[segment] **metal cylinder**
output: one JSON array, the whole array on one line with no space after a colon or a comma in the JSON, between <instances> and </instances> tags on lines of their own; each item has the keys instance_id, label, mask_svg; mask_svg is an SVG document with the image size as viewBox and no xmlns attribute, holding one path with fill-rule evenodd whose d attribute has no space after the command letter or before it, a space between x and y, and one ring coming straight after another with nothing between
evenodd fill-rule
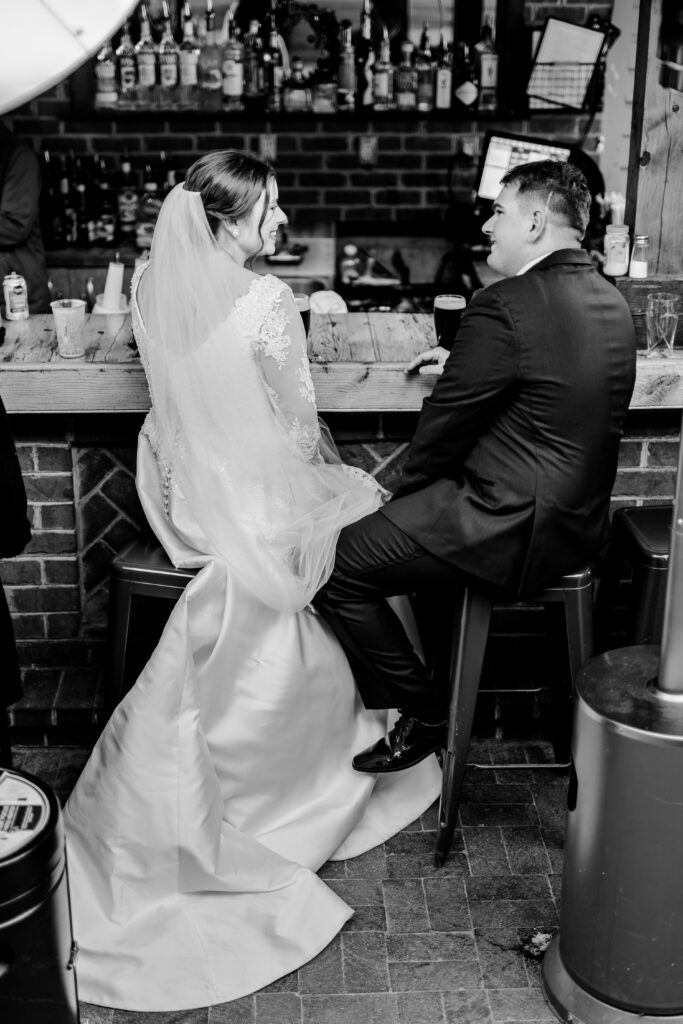
<instances>
[{"instance_id":1,"label":"metal cylinder","mask_svg":"<svg viewBox=\"0 0 683 1024\"><path fill-rule=\"evenodd\" d=\"M17 1024L78 1024L79 1016L75 972L73 963L75 946L73 941L68 888L64 832L59 804L52 790L36 777L19 771L0 770L0 1020Z\"/></svg>"},{"instance_id":2,"label":"metal cylinder","mask_svg":"<svg viewBox=\"0 0 683 1024\"><path fill-rule=\"evenodd\" d=\"M577 678L577 697L573 751L575 775L570 786L563 873L559 942L544 966L544 986L552 1006L565 1019L572 1017L586 1021L625 1020L627 1014L605 1015L602 1003L638 1016L677 1017L683 1014L683 872L680 865L683 846L683 703L664 700L654 684L659 661L659 648L639 646L609 652L589 661ZM588 1012L576 1012L578 1006L593 1006Z\"/></svg>"}]
</instances>

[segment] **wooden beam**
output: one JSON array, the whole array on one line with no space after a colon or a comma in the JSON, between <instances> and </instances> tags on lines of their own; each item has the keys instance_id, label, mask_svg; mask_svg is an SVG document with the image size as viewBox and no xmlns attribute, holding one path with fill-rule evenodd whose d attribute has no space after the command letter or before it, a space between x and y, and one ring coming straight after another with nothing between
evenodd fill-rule
<instances>
[{"instance_id":1,"label":"wooden beam","mask_svg":"<svg viewBox=\"0 0 683 1024\"><path fill-rule=\"evenodd\" d=\"M633 232L648 234L650 243L649 258L649 274L681 274L683 270L683 223L680 194L683 177L683 96L675 90L663 87L659 82L660 62L658 57L663 0L640 0L638 37L634 83L633 114L625 219Z\"/></svg>"}]
</instances>

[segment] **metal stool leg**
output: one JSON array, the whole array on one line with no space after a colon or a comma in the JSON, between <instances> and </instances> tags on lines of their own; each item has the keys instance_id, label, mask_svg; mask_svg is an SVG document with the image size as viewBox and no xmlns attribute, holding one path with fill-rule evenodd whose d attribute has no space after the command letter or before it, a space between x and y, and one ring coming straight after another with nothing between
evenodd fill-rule
<instances>
[{"instance_id":1,"label":"metal stool leg","mask_svg":"<svg viewBox=\"0 0 683 1024\"><path fill-rule=\"evenodd\" d=\"M564 615L564 637L567 653L567 672L552 689L551 693L553 726L553 743L555 758L559 765L568 765L571 754L571 739L574 699L574 684L577 674L583 666L593 655L593 631L592 584L581 588L563 590L562 608Z\"/></svg>"},{"instance_id":2,"label":"metal stool leg","mask_svg":"<svg viewBox=\"0 0 683 1024\"><path fill-rule=\"evenodd\" d=\"M105 715L109 715L117 705L123 695L126 654L130 621L133 588L129 583L112 576L110 586L107 634L108 643L107 650L107 662L105 672Z\"/></svg>"},{"instance_id":3,"label":"metal stool leg","mask_svg":"<svg viewBox=\"0 0 683 1024\"><path fill-rule=\"evenodd\" d=\"M566 590L564 596L567 642L570 673L572 686L581 668L593 655L592 585L588 585L581 588Z\"/></svg>"},{"instance_id":4,"label":"metal stool leg","mask_svg":"<svg viewBox=\"0 0 683 1024\"><path fill-rule=\"evenodd\" d=\"M609 639L610 616L615 602L625 563L624 539L622 533L619 517L615 516L612 523L612 532L607 552L600 570L600 577L596 595L595 610L595 625L596 653L601 653L609 649L611 643Z\"/></svg>"},{"instance_id":5,"label":"metal stool leg","mask_svg":"<svg viewBox=\"0 0 683 1024\"><path fill-rule=\"evenodd\" d=\"M456 610L454 625L454 643L452 651L450 673L452 690L449 713L447 745L443 753L443 776L437 840L434 860L437 867L443 864L450 849L457 820L462 782L465 769L491 613L491 601L480 592L469 588L463 588Z\"/></svg>"}]
</instances>

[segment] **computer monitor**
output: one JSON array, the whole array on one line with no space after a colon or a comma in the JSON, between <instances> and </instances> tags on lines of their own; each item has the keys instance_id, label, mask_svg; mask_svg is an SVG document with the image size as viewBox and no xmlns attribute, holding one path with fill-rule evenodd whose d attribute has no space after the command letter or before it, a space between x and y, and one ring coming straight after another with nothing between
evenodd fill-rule
<instances>
[{"instance_id":1,"label":"computer monitor","mask_svg":"<svg viewBox=\"0 0 683 1024\"><path fill-rule=\"evenodd\" d=\"M572 146L555 141L500 131L489 131L486 136L479 169L478 184L476 192L478 200L491 201L496 199L501 189L501 178L510 170L519 164L546 159L569 160Z\"/></svg>"}]
</instances>

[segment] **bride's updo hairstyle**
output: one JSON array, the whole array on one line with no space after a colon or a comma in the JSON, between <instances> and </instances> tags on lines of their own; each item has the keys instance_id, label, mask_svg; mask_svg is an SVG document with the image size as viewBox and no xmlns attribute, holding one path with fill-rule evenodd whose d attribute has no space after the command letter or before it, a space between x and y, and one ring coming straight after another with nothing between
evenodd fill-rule
<instances>
[{"instance_id":1,"label":"bride's updo hairstyle","mask_svg":"<svg viewBox=\"0 0 683 1024\"><path fill-rule=\"evenodd\" d=\"M185 190L199 193L212 232L216 235L221 222L228 218L239 219L249 215L261 195L275 176L274 171L270 164L249 153L236 150L224 150L207 154L196 161L188 170L184 185ZM259 229L268 211L265 203Z\"/></svg>"}]
</instances>

